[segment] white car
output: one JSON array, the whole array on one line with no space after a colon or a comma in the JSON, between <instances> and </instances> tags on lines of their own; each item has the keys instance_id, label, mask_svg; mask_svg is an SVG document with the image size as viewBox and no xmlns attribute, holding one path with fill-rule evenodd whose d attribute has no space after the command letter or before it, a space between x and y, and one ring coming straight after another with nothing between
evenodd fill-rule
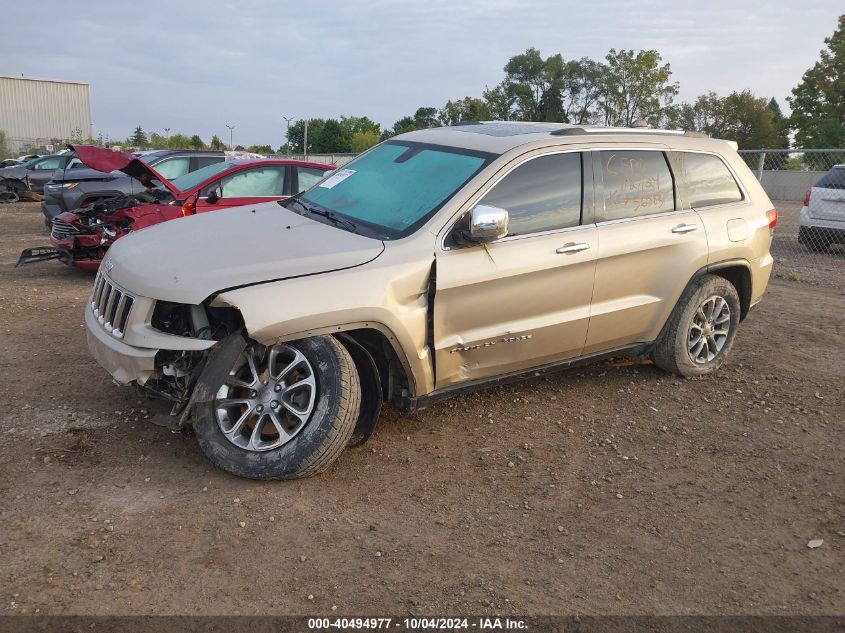
<instances>
[{"instance_id":1,"label":"white car","mask_svg":"<svg viewBox=\"0 0 845 633\"><path fill-rule=\"evenodd\" d=\"M845 244L845 164L834 166L806 193L800 215L799 242L812 250L826 251L832 243Z\"/></svg>"}]
</instances>

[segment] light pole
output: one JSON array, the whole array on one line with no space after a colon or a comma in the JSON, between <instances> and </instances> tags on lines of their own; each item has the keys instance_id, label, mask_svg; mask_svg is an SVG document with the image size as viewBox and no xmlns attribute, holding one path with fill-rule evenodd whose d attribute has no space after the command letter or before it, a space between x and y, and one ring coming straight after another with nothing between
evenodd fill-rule
<instances>
[{"instance_id":1,"label":"light pole","mask_svg":"<svg viewBox=\"0 0 845 633\"><path fill-rule=\"evenodd\" d=\"M228 125L227 123L226 127L229 129L230 133L230 151L233 150L233 131L236 127L233 125Z\"/></svg>"},{"instance_id":2,"label":"light pole","mask_svg":"<svg viewBox=\"0 0 845 633\"><path fill-rule=\"evenodd\" d=\"M303 141L304 158L307 159L308 153L308 126L309 120L306 118L304 121L304 143Z\"/></svg>"},{"instance_id":3,"label":"light pole","mask_svg":"<svg viewBox=\"0 0 845 633\"><path fill-rule=\"evenodd\" d=\"M286 138L285 143L288 144L289 142L289 134L290 124L294 119L294 117L288 117L282 116L286 123L287 128L286 129Z\"/></svg>"}]
</instances>

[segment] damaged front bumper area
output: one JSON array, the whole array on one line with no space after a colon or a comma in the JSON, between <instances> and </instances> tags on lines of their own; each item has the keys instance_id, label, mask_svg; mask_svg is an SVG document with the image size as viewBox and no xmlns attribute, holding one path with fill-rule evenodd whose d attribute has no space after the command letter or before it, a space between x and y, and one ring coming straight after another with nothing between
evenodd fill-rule
<instances>
[{"instance_id":1,"label":"damaged front bumper area","mask_svg":"<svg viewBox=\"0 0 845 633\"><path fill-rule=\"evenodd\" d=\"M85 306L85 321L89 350L97 362L110 373L115 382L124 385L136 384L152 395L173 402L175 414L185 407L208 352L219 342L214 339L207 319L200 328L195 328L190 321L191 312L205 314L203 306L185 306L186 318L177 322L181 312L172 308L172 304L162 304L169 309L164 312L154 299L137 296L118 286L101 270L97 275L91 299ZM166 331L172 326L178 334Z\"/></svg>"},{"instance_id":2,"label":"damaged front bumper area","mask_svg":"<svg viewBox=\"0 0 845 633\"><path fill-rule=\"evenodd\" d=\"M24 249L14 267L19 267L28 264L46 261L58 260L67 265L73 265L74 259L72 253L66 250L49 246L43 246Z\"/></svg>"}]
</instances>

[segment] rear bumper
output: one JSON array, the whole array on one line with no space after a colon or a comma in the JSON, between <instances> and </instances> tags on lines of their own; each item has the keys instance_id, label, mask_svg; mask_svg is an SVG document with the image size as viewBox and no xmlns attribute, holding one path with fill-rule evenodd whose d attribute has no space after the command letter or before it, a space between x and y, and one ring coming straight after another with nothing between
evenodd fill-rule
<instances>
[{"instance_id":1,"label":"rear bumper","mask_svg":"<svg viewBox=\"0 0 845 633\"><path fill-rule=\"evenodd\" d=\"M88 346L92 355L99 364L110 373L115 381L121 384L129 384L133 382L142 385L148 380L155 370L155 358L157 350L130 346L107 333L93 314L90 304L86 304L85 311L85 318Z\"/></svg>"}]
</instances>

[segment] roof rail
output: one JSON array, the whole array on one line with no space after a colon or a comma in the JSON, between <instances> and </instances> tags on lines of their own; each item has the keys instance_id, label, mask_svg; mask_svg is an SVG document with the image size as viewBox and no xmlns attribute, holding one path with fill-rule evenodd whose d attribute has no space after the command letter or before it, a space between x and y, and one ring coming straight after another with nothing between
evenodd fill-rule
<instances>
[{"instance_id":1,"label":"roof rail","mask_svg":"<svg viewBox=\"0 0 845 633\"><path fill-rule=\"evenodd\" d=\"M668 130L645 128L603 127L586 127L574 126L551 131L549 135L558 136L570 136L596 134L657 134L706 138L708 137L705 133L696 131L672 130Z\"/></svg>"}]
</instances>

